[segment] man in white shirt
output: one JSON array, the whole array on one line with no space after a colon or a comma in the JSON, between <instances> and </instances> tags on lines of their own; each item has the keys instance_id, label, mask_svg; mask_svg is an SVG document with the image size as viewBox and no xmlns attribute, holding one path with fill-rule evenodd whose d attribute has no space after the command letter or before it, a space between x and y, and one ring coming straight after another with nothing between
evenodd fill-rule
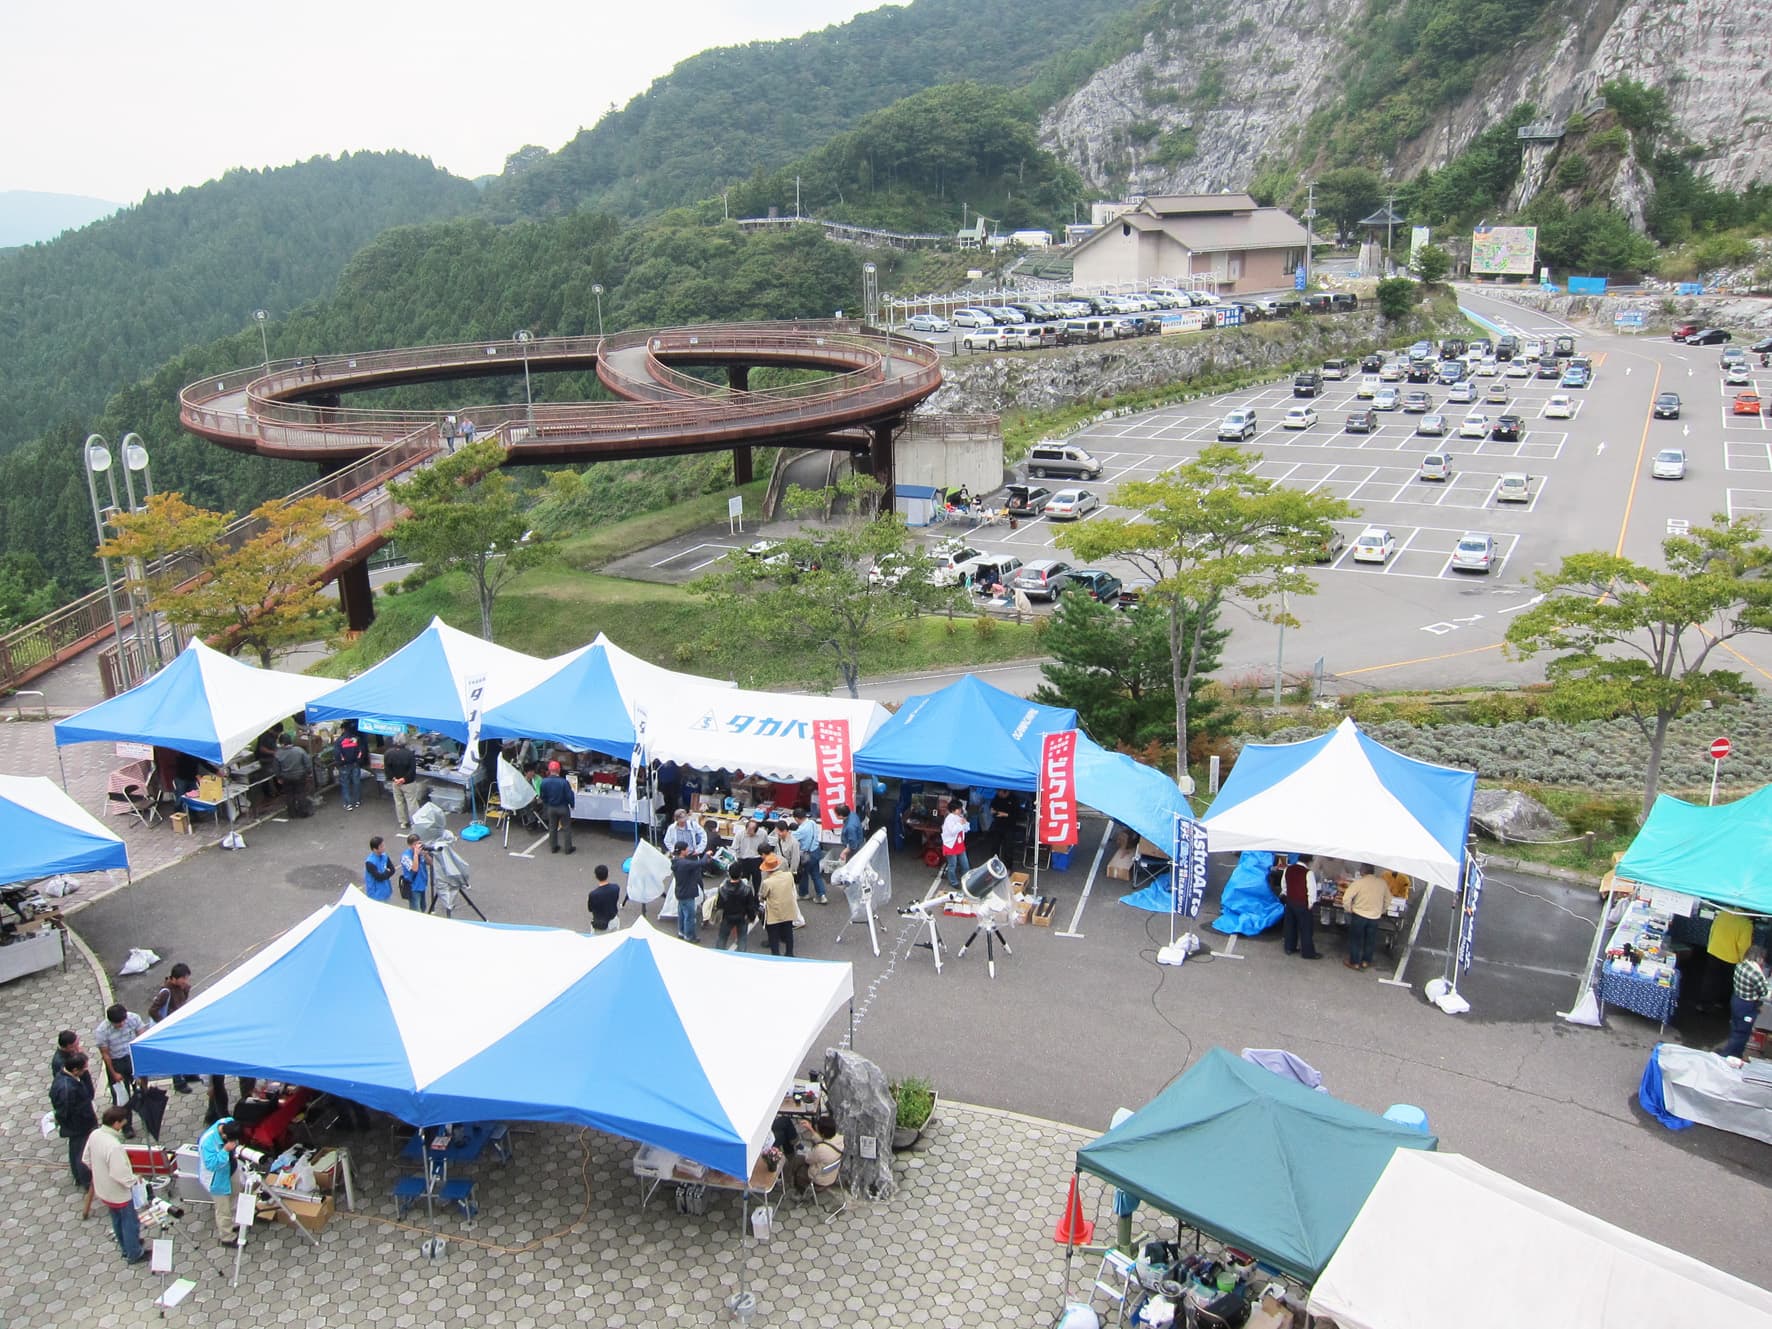
<instances>
[{"instance_id":1,"label":"man in white shirt","mask_svg":"<svg viewBox=\"0 0 1772 1329\"><path fill-rule=\"evenodd\" d=\"M707 850L706 831L689 817L688 812L679 808L670 827L665 832L662 843L665 853L673 857L678 846L685 846L693 856L701 854Z\"/></svg>"},{"instance_id":2,"label":"man in white shirt","mask_svg":"<svg viewBox=\"0 0 1772 1329\"><path fill-rule=\"evenodd\" d=\"M946 815L941 826L942 851L947 867L950 884L957 889L962 876L971 870L966 848L966 835L971 825L964 809L964 802L958 798L949 800Z\"/></svg>"}]
</instances>

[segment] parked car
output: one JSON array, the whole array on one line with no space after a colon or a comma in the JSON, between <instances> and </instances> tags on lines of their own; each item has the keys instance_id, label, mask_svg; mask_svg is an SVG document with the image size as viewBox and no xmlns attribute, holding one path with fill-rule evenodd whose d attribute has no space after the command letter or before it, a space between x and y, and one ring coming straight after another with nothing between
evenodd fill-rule
<instances>
[{"instance_id":1,"label":"parked car","mask_svg":"<svg viewBox=\"0 0 1772 1329\"><path fill-rule=\"evenodd\" d=\"M1008 584L1012 590L1023 591L1030 599L1052 601L1059 594L1066 576L1070 569L1070 564L1064 560L1049 558L1040 558L1025 563Z\"/></svg>"},{"instance_id":2,"label":"parked car","mask_svg":"<svg viewBox=\"0 0 1772 1329\"><path fill-rule=\"evenodd\" d=\"M1028 474L1035 478L1043 478L1049 475L1094 479L1100 477L1104 465L1079 445L1070 443L1047 443L1034 446L1030 451L1027 464Z\"/></svg>"},{"instance_id":3,"label":"parked car","mask_svg":"<svg viewBox=\"0 0 1772 1329\"><path fill-rule=\"evenodd\" d=\"M1493 377L1499 375L1501 368L1501 363L1492 356L1485 356L1475 363L1472 371L1474 376Z\"/></svg>"},{"instance_id":4,"label":"parked car","mask_svg":"<svg viewBox=\"0 0 1772 1329\"><path fill-rule=\"evenodd\" d=\"M1512 413L1504 413L1497 418L1492 426L1491 437L1497 441L1520 441L1525 431L1524 421L1520 415Z\"/></svg>"},{"instance_id":5,"label":"parked car","mask_svg":"<svg viewBox=\"0 0 1772 1329\"><path fill-rule=\"evenodd\" d=\"M1685 338L1688 345L1718 345L1733 341L1733 334L1725 329L1712 327L1699 330L1692 333Z\"/></svg>"},{"instance_id":6,"label":"parked car","mask_svg":"<svg viewBox=\"0 0 1772 1329\"><path fill-rule=\"evenodd\" d=\"M986 351L1006 349L1009 344L1006 327L993 325L991 326L970 329L959 338L962 349L968 351Z\"/></svg>"},{"instance_id":7,"label":"parked car","mask_svg":"<svg viewBox=\"0 0 1772 1329\"><path fill-rule=\"evenodd\" d=\"M937 545L932 551L935 568L931 578L932 583L938 585L954 585L960 580L960 568L969 561L984 556L981 551L960 540L949 540Z\"/></svg>"},{"instance_id":8,"label":"parked car","mask_svg":"<svg viewBox=\"0 0 1772 1329\"><path fill-rule=\"evenodd\" d=\"M1753 382L1752 372L1745 362L1735 361L1728 366L1725 372L1725 383L1730 386L1751 386Z\"/></svg>"},{"instance_id":9,"label":"parked car","mask_svg":"<svg viewBox=\"0 0 1772 1329\"><path fill-rule=\"evenodd\" d=\"M1358 306L1358 297L1350 292L1332 292L1329 297L1333 309L1337 312L1354 311Z\"/></svg>"},{"instance_id":10,"label":"parked car","mask_svg":"<svg viewBox=\"0 0 1772 1329\"><path fill-rule=\"evenodd\" d=\"M1368 406L1348 412L1345 424L1345 433L1372 433L1378 428L1378 414Z\"/></svg>"},{"instance_id":11,"label":"parked car","mask_svg":"<svg viewBox=\"0 0 1772 1329\"><path fill-rule=\"evenodd\" d=\"M957 582L967 586L977 594L989 595L994 586L1007 586L1022 566L1022 560L1017 557L1001 555L980 555L961 564L957 570Z\"/></svg>"},{"instance_id":12,"label":"parked car","mask_svg":"<svg viewBox=\"0 0 1772 1329\"><path fill-rule=\"evenodd\" d=\"M1295 374L1292 385L1292 396L1300 398L1313 398L1321 394L1323 386L1323 377L1318 371L1306 370Z\"/></svg>"},{"instance_id":13,"label":"parked car","mask_svg":"<svg viewBox=\"0 0 1772 1329\"><path fill-rule=\"evenodd\" d=\"M1526 379L1532 376L1535 365L1533 361L1523 358L1517 357L1507 362L1507 366L1504 372L1504 377L1512 379Z\"/></svg>"},{"instance_id":14,"label":"parked car","mask_svg":"<svg viewBox=\"0 0 1772 1329\"><path fill-rule=\"evenodd\" d=\"M1043 511L1045 503L1051 496L1051 490L1046 487L1022 483L1007 486L1005 508L1008 515L1020 518L1037 516Z\"/></svg>"},{"instance_id":15,"label":"parked car","mask_svg":"<svg viewBox=\"0 0 1772 1329\"><path fill-rule=\"evenodd\" d=\"M1313 560L1319 564L1333 562L1346 547L1346 537L1339 529L1331 527L1328 534L1319 542L1313 553Z\"/></svg>"},{"instance_id":16,"label":"parked car","mask_svg":"<svg viewBox=\"0 0 1772 1329\"><path fill-rule=\"evenodd\" d=\"M1406 379L1410 384L1427 384L1437 381L1437 362L1430 360L1411 360L1408 364Z\"/></svg>"},{"instance_id":17,"label":"parked car","mask_svg":"<svg viewBox=\"0 0 1772 1329\"><path fill-rule=\"evenodd\" d=\"M1087 512L1099 508L1099 500L1091 491L1080 489L1059 490L1046 504L1044 510L1045 515L1054 520L1077 520Z\"/></svg>"},{"instance_id":18,"label":"parked car","mask_svg":"<svg viewBox=\"0 0 1772 1329\"><path fill-rule=\"evenodd\" d=\"M1490 404L1506 405L1511 399L1512 389L1503 381L1497 381L1489 386L1484 395L1484 400Z\"/></svg>"},{"instance_id":19,"label":"parked car","mask_svg":"<svg viewBox=\"0 0 1772 1329\"><path fill-rule=\"evenodd\" d=\"M1554 395L1547 400L1543 409L1544 418L1565 419L1573 418L1575 411L1574 399L1566 395Z\"/></svg>"},{"instance_id":20,"label":"parked car","mask_svg":"<svg viewBox=\"0 0 1772 1329\"><path fill-rule=\"evenodd\" d=\"M1426 391L1409 391L1403 396L1402 409L1405 413L1419 414L1431 412L1434 405L1433 398Z\"/></svg>"},{"instance_id":21,"label":"parked car","mask_svg":"<svg viewBox=\"0 0 1772 1329\"><path fill-rule=\"evenodd\" d=\"M1449 481L1453 473L1453 459L1451 454L1443 452L1430 452L1423 457L1418 470L1419 478L1426 481Z\"/></svg>"},{"instance_id":22,"label":"parked car","mask_svg":"<svg viewBox=\"0 0 1772 1329\"><path fill-rule=\"evenodd\" d=\"M1354 562L1374 562L1383 566L1396 551L1396 539L1388 528L1369 526L1354 541L1352 556Z\"/></svg>"},{"instance_id":23,"label":"parked car","mask_svg":"<svg viewBox=\"0 0 1772 1329\"><path fill-rule=\"evenodd\" d=\"M1688 322L1684 322L1674 326L1671 331L1671 339L1675 342L1685 342L1693 335L1700 331L1699 324Z\"/></svg>"},{"instance_id":24,"label":"parked car","mask_svg":"<svg viewBox=\"0 0 1772 1329\"><path fill-rule=\"evenodd\" d=\"M1467 532L1461 536L1452 553L1449 566L1456 571L1490 572L1497 558L1497 547L1493 537L1485 533Z\"/></svg>"},{"instance_id":25,"label":"parked car","mask_svg":"<svg viewBox=\"0 0 1772 1329\"><path fill-rule=\"evenodd\" d=\"M1553 355L1544 355L1538 358L1535 378L1542 380L1556 380L1560 378L1563 372L1562 365Z\"/></svg>"},{"instance_id":26,"label":"parked car","mask_svg":"<svg viewBox=\"0 0 1772 1329\"><path fill-rule=\"evenodd\" d=\"M1339 358L1332 358L1324 361L1320 374L1321 379L1325 381L1331 380L1342 381L1348 377L1349 365L1347 360Z\"/></svg>"},{"instance_id":27,"label":"parked car","mask_svg":"<svg viewBox=\"0 0 1772 1329\"><path fill-rule=\"evenodd\" d=\"M1752 353L1763 355L1772 353L1772 337L1766 337L1752 344L1749 348Z\"/></svg>"},{"instance_id":28,"label":"parked car","mask_svg":"<svg viewBox=\"0 0 1772 1329\"><path fill-rule=\"evenodd\" d=\"M1572 389L1584 389L1588 387L1591 381L1589 371L1578 366L1571 366L1563 373L1560 383L1562 387Z\"/></svg>"},{"instance_id":29,"label":"parked car","mask_svg":"<svg viewBox=\"0 0 1772 1329\"><path fill-rule=\"evenodd\" d=\"M1665 391L1658 394L1654 400L1653 413L1655 419L1679 419L1681 415L1682 402L1678 392Z\"/></svg>"},{"instance_id":30,"label":"parked car","mask_svg":"<svg viewBox=\"0 0 1772 1329\"><path fill-rule=\"evenodd\" d=\"M1476 338L1468 341L1467 348L1467 356L1479 359L1492 356L1494 351L1494 344L1489 338Z\"/></svg>"},{"instance_id":31,"label":"parked car","mask_svg":"<svg viewBox=\"0 0 1772 1329\"><path fill-rule=\"evenodd\" d=\"M1386 387L1379 390L1373 398L1373 409L1384 411L1390 411L1400 409L1401 399L1398 389L1391 387Z\"/></svg>"},{"instance_id":32,"label":"parked car","mask_svg":"<svg viewBox=\"0 0 1772 1329\"><path fill-rule=\"evenodd\" d=\"M1735 416L1759 416L1763 407L1760 396L1756 391L1737 393L1733 400L1730 413Z\"/></svg>"},{"instance_id":33,"label":"parked car","mask_svg":"<svg viewBox=\"0 0 1772 1329\"><path fill-rule=\"evenodd\" d=\"M1497 503L1525 503L1531 500L1530 481L1531 477L1523 473L1503 473L1498 482L1495 497Z\"/></svg>"},{"instance_id":34,"label":"parked car","mask_svg":"<svg viewBox=\"0 0 1772 1329\"><path fill-rule=\"evenodd\" d=\"M1468 349L1466 341L1460 338L1445 338L1440 342L1439 349L1440 358L1447 360L1457 359L1465 355Z\"/></svg>"},{"instance_id":35,"label":"parked car","mask_svg":"<svg viewBox=\"0 0 1772 1329\"><path fill-rule=\"evenodd\" d=\"M951 319L952 326L956 328L982 328L994 326L995 321L985 310L967 307L956 310Z\"/></svg>"},{"instance_id":36,"label":"parked car","mask_svg":"<svg viewBox=\"0 0 1772 1329\"><path fill-rule=\"evenodd\" d=\"M1652 478L1677 480L1685 478L1687 458L1683 448L1663 448L1657 452L1652 463Z\"/></svg>"},{"instance_id":37,"label":"parked car","mask_svg":"<svg viewBox=\"0 0 1772 1329\"><path fill-rule=\"evenodd\" d=\"M1447 395L1447 404L1470 404L1477 401L1479 395L1476 385L1468 380L1451 386Z\"/></svg>"},{"instance_id":38,"label":"parked car","mask_svg":"<svg viewBox=\"0 0 1772 1329\"><path fill-rule=\"evenodd\" d=\"M1073 568L1068 571L1058 589L1060 595L1083 594L1100 603L1112 606L1120 601L1122 584L1121 579L1113 573L1101 569L1087 568Z\"/></svg>"},{"instance_id":39,"label":"parked car","mask_svg":"<svg viewBox=\"0 0 1772 1329\"><path fill-rule=\"evenodd\" d=\"M1257 431L1256 415L1253 409L1237 408L1228 412L1218 427L1217 438L1222 441L1244 441L1253 436Z\"/></svg>"},{"instance_id":40,"label":"parked car","mask_svg":"<svg viewBox=\"0 0 1772 1329\"><path fill-rule=\"evenodd\" d=\"M1356 397L1362 399L1372 399L1382 385L1382 381L1378 374L1369 373L1363 374L1356 388Z\"/></svg>"},{"instance_id":41,"label":"parked car","mask_svg":"<svg viewBox=\"0 0 1772 1329\"><path fill-rule=\"evenodd\" d=\"M1447 386L1464 380L1470 377L1467 366L1461 361L1453 360L1443 360L1437 365L1436 376L1439 382Z\"/></svg>"},{"instance_id":42,"label":"parked car","mask_svg":"<svg viewBox=\"0 0 1772 1329\"><path fill-rule=\"evenodd\" d=\"M950 331L950 322L931 313L919 313L911 316L906 323L907 329L914 332L929 333L945 333Z\"/></svg>"},{"instance_id":43,"label":"parked car","mask_svg":"<svg viewBox=\"0 0 1772 1329\"><path fill-rule=\"evenodd\" d=\"M1565 334L1559 334L1554 339L1551 352L1556 358L1566 358L1571 357L1575 354L1576 346L1576 340L1573 335Z\"/></svg>"},{"instance_id":44,"label":"parked car","mask_svg":"<svg viewBox=\"0 0 1772 1329\"><path fill-rule=\"evenodd\" d=\"M1483 439L1488 436L1490 424L1488 418L1480 412L1470 412L1463 419L1459 428L1459 436L1464 438Z\"/></svg>"},{"instance_id":45,"label":"parked car","mask_svg":"<svg viewBox=\"0 0 1772 1329\"><path fill-rule=\"evenodd\" d=\"M1288 430L1306 429L1315 426L1318 422L1318 414L1313 406L1293 406L1286 413L1281 422L1281 427Z\"/></svg>"},{"instance_id":46,"label":"parked car","mask_svg":"<svg viewBox=\"0 0 1772 1329\"><path fill-rule=\"evenodd\" d=\"M1495 356L1498 361L1508 361L1512 359L1518 354L1519 346L1518 338L1512 334L1504 334L1497 339L1495 346Z\"/></svg>"},{"instance_id":47,"label":"parked car","mask_svg":"<svg viewBox=\"0 0 1772 1329\"><path fill-rule=\"evenodd\" d=\"M1007 326L1020 324L1027 321L1025 316L1017 309L1007 306L985 306L984 309L996 323Z\"/></svg>"},{"instance_id":48,"label":"parked car","mask_svg":"<svg viewBox=\"0 0 1772 1329\"><path fill-rule=\"evenodd\" d=\"M1444 415L1438 412L1431 412L1420 417L1417 423L1415 433L1420 436L1444 436L1446 428L1446 419Z\"/></svg>"},{"instance_id":49,"label":"parked car","mask_svg":"<svg viewBox=\"0 0 1772 1329\"><path fill-rule=\"evenodd\" d=\"M1396 360L1386 361L1378 374L1382 383L1392 383L1401 382L1405 379L1407 370L1403 362Z\"/></svg>"},{"instance_id":50,"label":"parked car","mask_svg":"<svg viewBox=\"0 0 1772 1329\"><path fill-rule=\"evenodd\" d=\"M1365 356L1361 359L1360 366L1361 373L1378 374L1383 369L1384 359L1381 355L1374 353Z\"/></svg>"}]
</instances>

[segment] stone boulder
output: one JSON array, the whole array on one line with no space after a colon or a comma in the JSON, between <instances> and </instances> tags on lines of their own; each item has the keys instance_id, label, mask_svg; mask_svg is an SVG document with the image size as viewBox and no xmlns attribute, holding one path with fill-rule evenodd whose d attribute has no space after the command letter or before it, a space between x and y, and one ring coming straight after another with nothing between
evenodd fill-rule
<instances>
[{"instance_id":1,"label":"stone boulder","mask_svg":"<svg viewBox=\"0 0 1772 1329\"><path fill-rule=\"evenodd\" d=\"M1518 791L1504 790L1478 790L1473 799L1472 822L1481 833L1501 843L1550 840L1565 837L1570 833L1567 825L1536 800Z\"/></svg>"},{"instance_id":2,"label":"stone boulder","mask_svg":"<svg viewBox=\"0 0 1772 1329\"><path fill-rule=\"evenodd\" d=\"M883 1072L872 1062L847 1049L828 1049L822 1076L827 1107L845 1141L838 1176L838 1184L850 1194L877 1200L889 1198L896 1188L891 1168L892 1142L897 1113L896 1099Z\"/></svg>"}]
</instances>

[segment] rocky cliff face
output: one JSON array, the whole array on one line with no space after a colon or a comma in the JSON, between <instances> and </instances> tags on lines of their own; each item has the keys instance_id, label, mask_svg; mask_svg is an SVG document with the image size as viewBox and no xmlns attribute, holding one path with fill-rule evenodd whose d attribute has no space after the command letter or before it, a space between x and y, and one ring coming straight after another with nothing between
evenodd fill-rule
<instances>
[{"instance_id":1,"label":"rocky cliff face","mask_svg":"<svg viewBox=\"0 0 1772 1329\"><path fill-rule=\"evenodd\" d=\"M1353 55L1347 39L1363 16L1367 0L1224 0L1209 10L1200 5L1187 31L1153 31L1138 51L1108 67L1049 112L1042 125L1044 138L1095 187L1110 195L1216 191L1246 187L1261 157L1287 154L1310 115L1337 102L1341 70ZM1389 163L1403 177L1442 163L1517 104L1530 102L1557 119L1588 102L1599 84L1621 75L1667 90L1679 132L1700 148L1699 171L1717 183L1734 189L1772 174L1772 68L1761 56L1772 0L1563 0L1564 19L1551 36L1524 43L1497 76L1485 78L1463 101L1447 107ZM1640 216L1642 199L1620 196L1619 203ZM1632 193L1641 181L1620 180L1620 195Z\"/></svg>"}]
</instances>

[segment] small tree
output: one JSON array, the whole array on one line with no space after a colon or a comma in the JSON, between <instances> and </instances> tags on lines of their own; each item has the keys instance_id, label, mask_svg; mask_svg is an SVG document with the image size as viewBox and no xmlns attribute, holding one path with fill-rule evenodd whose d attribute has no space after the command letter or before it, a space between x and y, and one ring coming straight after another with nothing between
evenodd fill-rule
<instances>
[{"instance_id":1,"label":"small tree","mask_svg":"<svg viewBox=\"0 0 1772 1329\"><path fill-rule=\"evenodd\" d=\"M1666 735L1672 720L1704 704L1734 701L1752 694L1751 685L1737 672L1706 667L1714 651L1736 636L1772 631L1772 555L1756 522L1716 513L1712 524L1662 541L1665 570L1658 571L1613 554L1594 552L1567 556L1557 571L1538 574L1533 581L1542 599L1517 617L1505 633L1508 650L1523 659L1548 650L1561 653L1547 664L1552 709L1562 718L1579 719L1628 714L1648 743L1642 810L1646 816L1655 798Z\"/></svg>"},{"instance_id":2,"label":"small tree","mask_svg":"<svg viewBox=\"0 0 1772 1329\"><path fill-rule=\"evenodd\" d=\"M348 504L318 497L268 501L250 514L259 527L242 540L229 540L225 533L235 517L192 506L177 492L153 495L143 510L113 518L114 536L99 547L98 553L127 562L132 586L144 595L151 607L232 655L250 649L268 669L278 649L327 637L336 629L337 609L319 581L321 548L331 528L355 515Z\"/></svg>"},{"instance_id":3,"label":"small tree","mask_svg":"<svg viewBox=\"0 0 1772 1329\"><path fill-rule=\"evenodd\" d=\"M850 696L857 698L864 654L882 635L924 611L952 604L960 591L930 584L937 565L912 541L899 513L872 513L881 488L870 476L851 476L831 490L813 491L791 485L783 504L792 515L807 517L840 497L848 500L850 516L831 527L802 526L798 533L769 543L756 552L734 552L716 570L691 584L690 590L708 601L711 630L722 643L749 643L761 633L829 659Z\"/></svg>"},{"instance_id":4,"label":"small tree","mask_svg":"<svg viewBox=\"0 0 1772 1329\"><path fill-rule=\"evenodd\" d=\"M1451 257L1447 250L1438 245L1428 244L1419 247L1415 253L1412 266L1417 276L1424 285L1434 285L1443 281L1451 270Z\"/></svg>"},{"instance_id":5,"label":"small tree","mask_svg":"<svg viewBox=\"0 0 1772 1329\"><path fill-rule=\"evenodd\" d=\"M1376 295L1382 316L1389 321L1400 321L1408 317L1415 305L1419 292L1417 284L1406 277L1380 279L1376 287Z\"/></svg>"},{"instance_id":6,"label":"small tree","mask_svg":"<svg viewBox=\"0 0 1772 1329\"><path fill-rule=\"evenodd\" d=\"M1082 728L1103 745L1131 749L1170 739L1174 722L1174 685L1166 608L1154 600L1145 600L1126 613L1079 594L1063 595L1042 639L1051 659L1041 668L1045 681L1033 695L1034 701L1076 709ZM1199 670L1205 674L1215 670L1227 632L1213 627L1204 635ZM1197 697L1189 699L1189 727L1195 730L1218 709L1216 704Z\"/></svg>"},{"instance_id":7,"label":"small tree","mask_svg":"<svg viewBox=\"0 0 1772 1329\"><path fill-rule=\"evenodd\" d=\"M1120 520L1100 518L1066 529L1056 539L1086 562L1117 557L1153 580L1146 594L1167 615L1178 778L1185 774L1189 735L1188 710L1197 680L1207 665L1220 610L1228 602L1241 602L1266 620L1296 627L1296 620L1283 607L1286 597L1315 594L1315 582L1301 568L1319 554L1335 520L1354 515L1348 503L1327 493L1294 491L1256 474L1262 456L1230 445L1212 444L1193 459L1155 479L1128 482L1117 489L1112 502L1138 516Z\"/></svg>"},{"instance_id":8,"label":"small tree","mask_svg":"<svg viewBox=\"0 0 1772 1329\"><path fill-rule=\"evenodd\" d=\"M433 574L455 570L465 571L476 588L480 609L482 638L493 640L492 613L497 594L515 577L553 555L552 543L531 536L521 498L501 468L505 455L501 444L491 440L466 447L405 481L390 484L390 494L411 513L394 528L392 536Z\"/></svg>"}]
</instances>

